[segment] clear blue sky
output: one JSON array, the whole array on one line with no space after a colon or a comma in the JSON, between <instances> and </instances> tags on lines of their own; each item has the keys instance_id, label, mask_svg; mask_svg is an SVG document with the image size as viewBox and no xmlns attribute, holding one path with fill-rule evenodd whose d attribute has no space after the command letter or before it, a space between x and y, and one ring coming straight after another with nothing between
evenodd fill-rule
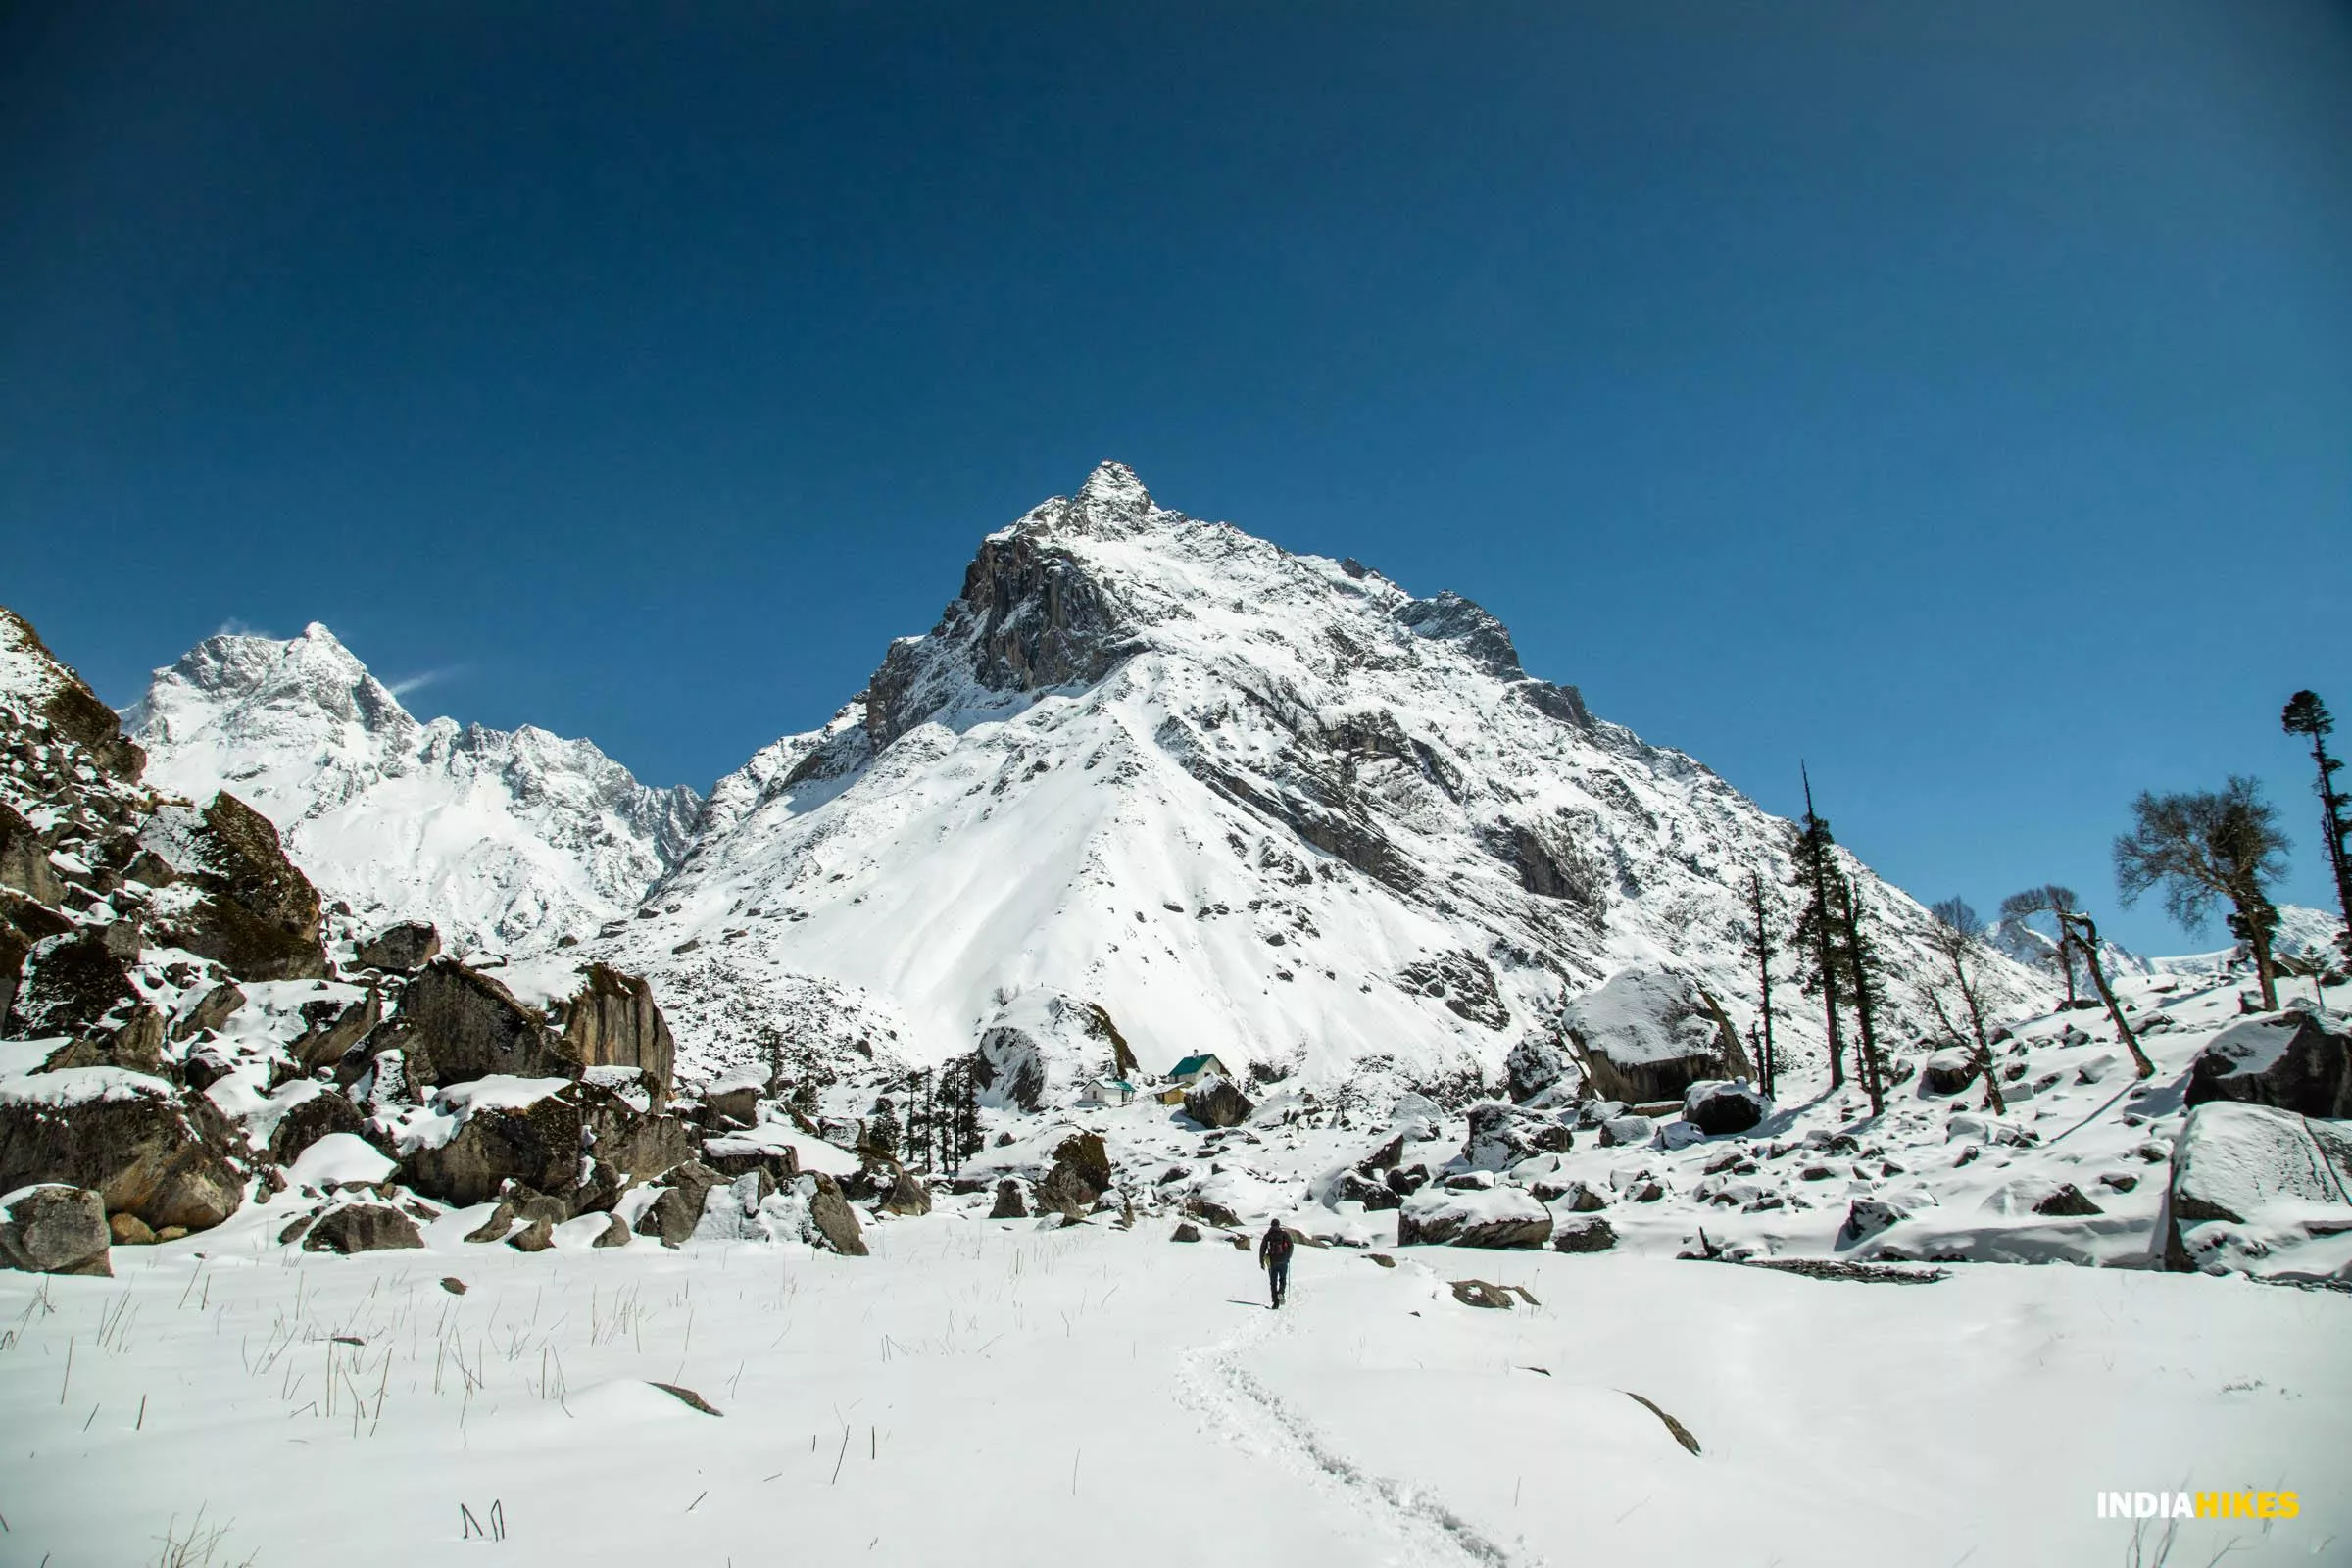
<instances>
[{"instance_id":1,"label":"clear blue sky","mask_svg":"<svg viewBox=\"0 0 2352 1568\"><path fill-rule=\"evenodd\" d=\"M2352 11L2315 3L1135 6L305 4L17 5L0 12L0 593L116 702L211 630L327 622L425 711L591 736L650 781L708 783L775 734L818 722L952 596L979 535L1119 456L1169 505L1481 601L1511 624L1529 666L1788 811L1804 756L1840 838L1923 898L2064 878L2111 910L2107 848L2133 792L2261 774L2297 831L2293 898L2326 901L2307 772L2275 716L2292 689L2315 685L2352 720ZM2193 946L2149 907L2111 925L2158 952Z\"/></svg>"}]
</instances>

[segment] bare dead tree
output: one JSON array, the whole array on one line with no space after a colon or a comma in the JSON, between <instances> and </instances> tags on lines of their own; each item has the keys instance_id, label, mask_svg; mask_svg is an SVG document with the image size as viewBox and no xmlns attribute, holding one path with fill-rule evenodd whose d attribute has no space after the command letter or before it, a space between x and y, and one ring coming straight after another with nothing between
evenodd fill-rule
<instances>
[{"instance_id":1,"label":"bare dead tree","mask_svg":"<svg viewBox=\"0 0 2352 1568\"><path fill-rule=\"evenodd\" d=\"M1979 1069L1984 1082L1986 1105L1996 1113L2005 1113L2005 1102L1999 1087L1978 984L1970 965L1980 962L1986 947L1984 922L1965 901L1956 897L1936 904L1931 909L1934 920L1928 934L1928 944L1941 958L1964 1004ZM1934 988L1925 988L1936 1012L1955 1036L1941 1000Z\"/></svg>"},{"instance_id":2,"label":"bare dead tree","mask_svg":"<svg viewBox=\"0 0 2352 1568\"><path fill-rule=\"evenodd\" d=\"M2099 938L2095 922L2086 911L2072 908L2061 915L2063 925L2082 956L2086 969L2105 1006L2120 1039L2132 1055L2137 1076L2143 1079L2153 1076L2156 1068L2143 1050L2116 999L2099 956Z\"/></svg>"}]
</instances>

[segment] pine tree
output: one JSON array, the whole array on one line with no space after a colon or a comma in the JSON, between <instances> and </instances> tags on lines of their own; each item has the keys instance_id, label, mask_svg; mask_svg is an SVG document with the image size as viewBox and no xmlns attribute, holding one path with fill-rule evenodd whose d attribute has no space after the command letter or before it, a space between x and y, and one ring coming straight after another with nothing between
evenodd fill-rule
<instances>
[{"instance_id":1,"label":"pine tree","mask_svg":"<svg viewBox=\"0 0 2352 1568\"><path fill-rule=\"evenodd\" d=\"M927 1069L907 1075L904 1085L906 1107L905 1136L906 1160L910 1163L918 1162L926 1173L938 1170L939 1117L933 1072Z\"/></svg>"},{"instance_id":2,"label":"pine tree","mask_svg":"<svg viewBox=\"0 0 2352 1568\"><path fill-rule=\"evenodd\" d=\"M900 1124L893 1102L887 1095L875 1100L864 1127L862 1144L873 1151L895 1158L898 1152L901 1133Z\"/></svg>"},{"instance_id":3,"label":"pine tree","mask_svg":"<svg viewBox=\"0 0 2352 1568\"><path fill-rule=\"evenodd\" d=\"M1876 1040L1875 1021L1878 980L1882 967L1875 945L1863 926L1858 890L1851 879L1840 875L1835 882L1836 911L1840 940L1835 953L1843 965L1857 1014L1858 1034L1857 1068L1875 1117L1885 1111L1885 1064Z\"/></svg>"},{"instance_id":4,"label":"pine tree","mask_svg":"<svg viewBox=\"0 0 2352 1568\"><path fill-rule=\"evenodd\" d=\"M2316 692L2306 690L2295 693L2281 713L2283 731L2309 737L2318 775L2316 789L2323 804L2323 841L2328 850L2345 926L2337 938L2344 960L2352 964L2352 804L2335 788L2334 775L2344 764L2326 751L2325 739L2333 729L2332 717Z\"/></svg>"},{"instance_id":5,"label":"pine tree","mask_svg":"<svg viewBox=\"0 0 2352 1568\"><path fill-rule=\"evenodd\" d=\"M1805 814L1793 827L1789 852L1794 864L1793 886L1805 899L1791 936L1790 946L1810 959L1802 978L1806 990L1820 989L1824 1000L1833 1092L1844 1083L1843 1052L1839 1008L1839 923L1836 915L1833 883L1838 875L1830 824L1814 811L1808 776L1800 766L1805 792Z\"/></svg>"},{"instance_id":6,"label":"pine tree","mask_svg":"<svg viewBox=\"0 0 2352 1568\"><path fill-rule=\"evenodd\" d=\"M2168 912L2186 929L2198 927L2217 900L2227 899L2232 906L2231 931L2252 950L2264 1011L2277 1010L2278 1004L2270 939L2278 919L2265 887L2283 874L2286 841L2276 825L2276 808L2262 799L2258 783L2249 777L2232 776L2223 791L2155 795L2144 791L2133 804L2134 830L2115 840L2114 857L2120 896L2127 906L2151 888L2164 888Z\"/></svg>"},{"instance_id":7,"label":"pine tree","mask_svg":"<svg viewBox=\"0 0 2352 1568\"><path fill-rule=\"evenodd\" d=\"M1743 954L1756 963L1759 986L1760 1038L1756 1052L1759 1086L1767 1097L1774 1095L1777 1064L1773 1032L1771 961L1779 948L1770 925L1761 873L1752 868L1748 890L1751 924L1743 939Z\"/></svg>"}]
</instances>

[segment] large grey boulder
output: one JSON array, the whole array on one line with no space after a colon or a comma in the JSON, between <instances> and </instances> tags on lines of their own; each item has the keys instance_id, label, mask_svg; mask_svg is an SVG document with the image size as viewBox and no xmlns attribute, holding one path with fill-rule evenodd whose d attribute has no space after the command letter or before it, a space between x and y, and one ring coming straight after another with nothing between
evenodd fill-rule
<instances>
[{"instance_id":1,"label":"large grey boulder","mask_svg":"<svg viewBox=\"0 0 2352 1568\"><path fill-rule=\"evenodd\" d=\"M303 1013L307 1025L303 1034L288 1044L288 1052L307 1072L339 1065L346 1054L373 1032L382 1019L380 994L371 988L362 1000L342 1006L329 1000L305 1004Z\"/></svg>"},{"instance_id":2,"label":"large grey boulder","mask_svg":"<svg viewBox=\"0 0 2352 1568\"><path fill-rule=\"evenodd\" d=\"M82 1035L109 1031L143 1002L122 957L110 950L99 933L79 930L31 944L15 1004L19 1023L26 1036Z\"/></svg>"},{"instance_id":3,"label":"large grey boulder","mask_svg":"<svg viewBox=\"0 0 2352 1568\"><path fill-rule=\"evenodd\" d=\"M721 1173L699 1161L691 1159L666 1173L661 1190L640 1216L635 1227L637 1234L655 1238L664 1246L674 1248L691 1238L702 1217L710 1190L726 1182Z\"/></svg>"},{"instance_id":4,"label":"large grey boulder","mask_svg":"<svg viewBox=\"0 0 2352 1568\"><path fill-rule=\"evenodd\" d=\"M211 1228L236 1211L242 1202L244 1178L232 1152L239 1145L233 1128L205 1096L183 1096L163 1080L104 1066L39 1073L0 1082L0 1191L37 1183L62 1183L98 1192L108 1213L131 1212L155 1230L174 1225L190 1232Z\"/></svg>"},{"instance_id":5,"label":"large grey boulder","mask_svg":"<svg viewBox=\"0 0 2352 1568\"><path fill-rule=\"evenodd\" d=\"M883 1198L879 1206L883 1211L906 1218L931 1212L932 1202L928 1190L909 1172L902 1168L890 1190Z\"/></svg>"},{"instance_id":6,"label":"large grey boulder","mask_svg":"<svg viewBox=\"0 0 2352 1568\"><path fill-rule=\"evenodd\" d=\"M2339 1020L2297 1007L2241 1018L2220 1032L2193 1060L2185 1101L2190 1107L2218 1101L2274 1106L2305 1116L2331 1119L2352 1119L2352 1032Z\"/></svg>"},{"instance_id":7,"label":"large grey boulder","mask_svg":"<svg viewBox=\"0 0 2352 1568\"><path fill-rule=\"evenodd\" d=\"M1563 1011L1564 1024L1584 1062L1591 1087L1601 1099L1641 1103L1682 1099L1693 1082L1753 1076L1753 1069L1729 1018L1715 999L1691 977L1667 967L1626 969L1593 991L1571 1000Z\"/></svg>"},{"instance_id":8,"label":"large grey boulder","mask_svg":"<svg viewBox=\"0 0 2352 1568\"><path fill-rule=\"evenodd\" d=\"M562 1032L572 1054L586 1066L625 1066L639 1069L661 1102L671 1094L675 1052L673 1037L646 980L596 962L585 968L581 990L562 1005Z\"/></svg>"},{"instance_id":9,"label":"large grey boulder","mask_svg":"<svg viewBox=\"0 0 2352 1568\"><path fill-rule=\"evenodd\" d=\"M30 1273L111 1276L110 1234L103 1199L94 1191L63 1184L40 1184L17 1190L0 1200L0 1264Z\"/></svg>"},{"instance_id":10,"label":"large grey boulder","mask_svg":"<svg viewBox=\"0 0 2352 1568\"><path fill-rule=\"evenodd\" d=\"M1254 1110L1253 1104L1245 1094L1224 1077L1213 1075L1200 1080L1184 1097L1184 1107L1187 1115L1203 1127L1222 1128L1237 1126L1246 1121Z\"/></svg>"},{"instance_id":11,"label":"large grey boulder","mask_svg":"<svg viewBox=\"0 0 2352 1568\"><path fill-rule=\"evenodd\" d=\"M1398 1245L1441 1245L1493 1249L1541 1249L1551 1238L1554 1221L1549 1211L1529 1194L1506 1186L1461 1192L1431 1184L1404 1200L1399 1211Z\"/></svg>"},{"instance_id":12,"label":"large grey boulder","mask_svg":"<svg viewBox=\"0 0 2352 1568\"><path fill-rule=\"evenodd\" d=\"M511 1181L552 1198L567 1198L578 1186L583 1126L579 1103L571 1098L549 1092L526 1104L486 1106L467 1111L446 1144L416 1149L402 1161L403 1180L421 1194L456 1206L474 1205L498 1198Z\"/></svg>"},{"instance_id":13,"label":"large grey boulder","mask_svg":"<svg viewBox=\"0 0 2352 1568\"><path fill-rule=\"evenodd\" d=\"M1531 1156L1537 1149L1524 1113L1511 1104L1490 1102L1469 1108L1463 1158L1473 1168L1492 1171L1505 1169Z\"/></svg>"},{"instance_id":14,"label":"large grey boulder","mask_svg":"<svg viewBox=\"0 0 2352 1568\"><path fill-rule=\"evenodd\" d=\"M1011 1178L1004 1178L996 1184L993 1206L989 1218L997 1220L1028 1218L1029 1212L1020 1182Z\"/></svg>"},{"instance_id":15,"label":"large grey boulder","mask_svg":"<svg viewBox=\"0 0 2352 1568\"><path fill-rule=\"evenodd\" d=\"M2269 1105L2211 1101L2194 1108L2174 1146L2163 1226L2163 1266L2175 1270L2208 1269L2295 1276L2307 1272L2296 1254L2304 1242L2352 1232L2352 1124L2309 1118Z\"/></svg>"},{"instance_id":16,"label":"large grey boulder","mask_svg":"<svg viewBox=\"0 0 2352 1568\"><path fill-rule=\"evenodd\" d=\"M354 959L357 965L406 975L420 969L441 953L441 941L436 927L430 922L413 921L392 925L372 937L354 944Z\"/></svg>"},{"instance_id":17,"label":"large grey boulder","mask_svg":"<svg viewBox=\"0 0 2352 1568\"><path fill-rule=\"evenodd\" d=\"M0 887L13 888L26 895L33 902L54 907L61 903L65 886L50 859L48 846L28 821L4 802L0 802Z\"/></svg>"},{"instance_id":18,"label":"large grey boulder","mask_svg":"<svg viewBox=\"0 0 2352 1568\"><path fill-rule=\"evenodd\" d=\"M1606 1250L1614 1247L1618 1237L1609 1221L1598 1214L1574 1214L1556 1221L1551 1244L1553 1250L1570 1253L1585 1253Z\"/></svg>"},{"instance_id":19,"label":"large grey boulder","mask_svg":"<svg viewBox=\"0 0 2352 1568\"><path fill-rule=\"evenodd\" d=\"M425 1245L416 1223L398 1208L378 1203L352 1203L331 1209L315 1222L301 1241L304 1251L329 1251L344 1255L381 1250L417 1249Z\"/></svg>"},{"instance_id":20,"label":"large grey boulder","mask_svg":"<svg viewBox=\"0 0 2352 1568\"><path fill-rule=\"evenodd\" d=\"M409 1075L417 1084L448 1085L499 1074L526 1077L578 1077L583 1067L568 1044L496 980L447 957L435 959L405 985L393 1022L401 1026L397 1043L405 1052ZM376 1049L373 1036L365 1049Z\"/></svg>"}]
</instances>

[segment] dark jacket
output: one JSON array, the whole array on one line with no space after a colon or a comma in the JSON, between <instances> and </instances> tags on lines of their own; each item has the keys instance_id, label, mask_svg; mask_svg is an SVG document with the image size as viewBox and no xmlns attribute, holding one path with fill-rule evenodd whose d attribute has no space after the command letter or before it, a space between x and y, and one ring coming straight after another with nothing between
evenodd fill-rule
<instances>
[{"instance_id":1,"label":"dark jacket","mask_svg":"<svg viewBox=\"0 0 2352 1568\"><path fill-rule=\"evenodd\" d=\"M1287 1229L1275 1226L1261 1240L1258 1256L1261 1266L1286 1266L1293 1253L1295 1243Z\"/></svg>"}]
</instances>

